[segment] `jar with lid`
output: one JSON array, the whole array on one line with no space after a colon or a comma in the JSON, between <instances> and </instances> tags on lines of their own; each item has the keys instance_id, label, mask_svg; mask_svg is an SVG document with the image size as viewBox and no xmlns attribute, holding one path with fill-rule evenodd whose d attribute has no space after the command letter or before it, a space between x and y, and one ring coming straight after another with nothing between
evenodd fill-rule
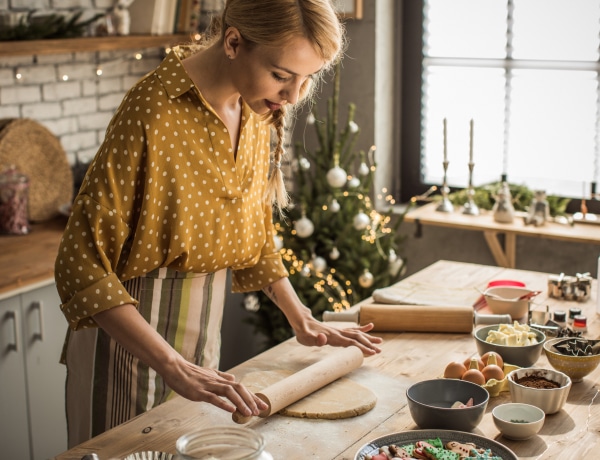
<instances>
[{"instance_id":1,"label":"jar with lid","mask_svg":"<svg viewBox=\"0 0 600 460\"><path fill-rule=\"evenodd\" d=\"M273 456L265 450L265 441L261 434L247 427L229 426L217 426L199 430L182 436L176 440L176 460L207 460L211 459L228 460L273 460Z\"/></svg>"},{"instance_id":2,"label":"jar with lid","mask_svg":"<svg viewBox=\"0 0 600 460\"><path fill-rule=\"evenodd\" d=\"M30 230L28 208L28 199L29 181L26 176L17 171L16 166L11 166L0 173L0 233L17 235L28 234Z\"/></svg>"}]
</instances>

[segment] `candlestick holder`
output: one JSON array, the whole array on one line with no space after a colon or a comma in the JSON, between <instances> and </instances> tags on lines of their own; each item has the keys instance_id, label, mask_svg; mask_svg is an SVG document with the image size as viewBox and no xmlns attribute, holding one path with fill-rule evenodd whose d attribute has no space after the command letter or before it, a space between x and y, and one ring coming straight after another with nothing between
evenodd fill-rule
<instances>
[{"instance_id":1,"label":"candlestick holder","mask_svg":"<svg viewBox=\"0 0 600 460\"><path fill-rule=\"evenodd\" d=\"M449 213L454 211L454 208L448 196L450 190L447 184L447 171L449 163L447 160L444 160L443 165L444 171L443 180L443 184L441 188L442 201L437 205L436 211Z\"/></svg>"},{"instance_id":2,"label":"candlestick holder","mask_svg":"<svg viewBox=\"0 0 600 460\"><path fill-rule=\"evenodd\" d=\"M467 191L467 201L463 207L463 214L472 215L479 215L479 210L478 206L474 203L474 197L475 193L473 185L473 174L474 164L471 160L469 163L469 183Z\"/></svg>"}]
</instances>

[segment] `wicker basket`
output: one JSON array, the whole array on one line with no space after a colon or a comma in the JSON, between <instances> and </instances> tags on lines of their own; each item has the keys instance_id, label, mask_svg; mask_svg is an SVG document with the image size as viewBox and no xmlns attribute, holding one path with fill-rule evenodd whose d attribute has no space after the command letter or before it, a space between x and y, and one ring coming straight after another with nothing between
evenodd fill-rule
<instances>
[{"instance_id":1,"label":"wicker basket","mask_svg":"<svg viewBox=\"0 0 600 460\"><path fill-rule=\"evenodd\" d=\"M49 220L59 215L59 208L66 203L71 203L73 196L73 175L66 154L57 137L46 128L34 120L26 119L0 119L0 171L12 165L16 166L17 170L27 176L30 182L29 197L29 219L33 222L40 222Z\"/></svg>"}]
</instances>

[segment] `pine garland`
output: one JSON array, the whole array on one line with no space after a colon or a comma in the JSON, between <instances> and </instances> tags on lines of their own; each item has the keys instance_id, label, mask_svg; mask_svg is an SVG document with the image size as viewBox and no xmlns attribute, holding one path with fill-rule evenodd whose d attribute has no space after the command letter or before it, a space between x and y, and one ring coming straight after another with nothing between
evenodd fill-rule
<instances>
[{"instance_id":1,"label":"pine garland","mask_svg":"<svg viewBox=\"0 0 600 460\"><path fill-rule=\"evenodd\" d=\"M34 9L21 19L17 25L13 26L3 27L0 31L0 41L23 40L57 39L68 38L74 38L83 36L87 27L98 19L104 16L104 14L97 14L85 21L79 21L83 13L82 11L76 12L69 18L63 15L55 14L33 17Z\"/></svg>"}]
</instances>

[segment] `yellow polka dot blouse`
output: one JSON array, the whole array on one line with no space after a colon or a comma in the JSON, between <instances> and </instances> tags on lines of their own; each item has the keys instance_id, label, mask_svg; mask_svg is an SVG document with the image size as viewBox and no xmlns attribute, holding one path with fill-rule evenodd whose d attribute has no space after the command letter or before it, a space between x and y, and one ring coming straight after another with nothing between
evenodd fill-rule
<instances>
[{"instance_id":1,"label":"yellow polka dot blouse","mask_svg":"<svg viewBox=\"0 0 600 460\"><path fill-rule=\"evenodd\" d=\"M233 269L232 288L234 292L258 290L288 274L274 245L271 207L263 201L269 166L270 127L244 103L237 152L234 156L229 133L214 111L197 90L182 66L178 48L168 55L157 69L144 77L128 92L107 129L105 139L89 169L76 199L60 245L55 267L57 287L62 300L61 308L72 329L95 326L91 315L125 303L137 303L123 287L122 281L141 276L159 267L167 267L186 272L210 273L225 268Z\"/></svg>"}]
</instances>

